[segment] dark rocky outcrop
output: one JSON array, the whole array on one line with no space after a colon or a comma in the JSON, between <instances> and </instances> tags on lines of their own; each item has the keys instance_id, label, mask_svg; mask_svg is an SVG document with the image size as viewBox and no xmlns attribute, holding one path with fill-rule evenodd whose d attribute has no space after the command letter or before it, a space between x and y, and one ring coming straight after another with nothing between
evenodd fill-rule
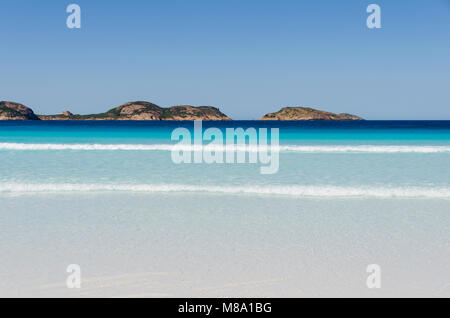
<instances>
[{"instance_id":1,"label":"dark rocky outcrop","mask_svg":"<svg viewBox=\"0 0 450 318\"><path fill-rule=\"evenodd\" d=\"M104 113L85 115L74 115L67 111L59 115L44 115L38 116L43 120L151 120L155 121L166 120L177 120L181 121L196 120L214 120L221 121L230 119L217 108L209 106L202 106L198 107L188 106L176 106L168 108L163 108L155 104L143 101L139 101L135 102L130 102L114 108Z\"/></svg>"},{"instance_id":2,"label":"dark rocky outcrop","mask_svg":"<svg viewBox=\"0 0 450 318\"><path fill-rule=\"evenodd\" d=\"M18 103L4 101L0 101L0 120L39 120L39 119L30 108Z\"/></svg>"},{"instance_id":3,"label":"dark rocky outcrop","mask_svg":"<svg viewBox=\"0 0 450 318\"><path fill-rule=\"evenodd\" d=\"M38 115L39 119L44 120L73 120L74 116L71 112L67 111L65 111L60 114L56 115Z\"/></svg>"},{"instance_id":4,"label":"dark rocky outcrop","mask_svg":"<svg viewBox=\"0 0 450 318\"><path fill-rule=\"evenodd\" d=\"M220 111L218 108L210 106L201 106L197 107L186 105L164 108L149 102L142 101L130 102L114 108L104 113L85 115L75 115L69 111L65 111L57 115L35 115L32 109L18 103L2 101L0 104L0 120L137 120L160 121L165 120L180 121L203 120L222 121L231 119ZM364 120L360 117L349 114L337 114L309 108L301 107L286 107L275 113L271 113L264 116L260 120L300 121L317 120Z\"/></svg>"},{"instance_id":5,"label":"dark rocky outcrop","mask_svg":"<svg viewBox=\"0 0 450 318\"><path fill-rule=\"evenodd\" d=\"M322 120L342 121L347 120L363 120L362 118L354 115L348 114L337 114L329 112L318 110L312 108L300 107L286 107L275 113L266 114L259 120L274 121L299 121Z\"/></svg>"},{"instance_id":6,"label":"dark rocky outcrop","mask_svg":"<svg viewBox=\"0 0 450 318\"><path fill-rule=\"evenodd\" d=\"M162 120L177 120L181 121L186 120L208 120L215 121L232 120L224 114L217 108L210 106L205 106L195 107L187 105L182 106L174 106L163 110L162 115Z\"/></svg>"}]
</instances>

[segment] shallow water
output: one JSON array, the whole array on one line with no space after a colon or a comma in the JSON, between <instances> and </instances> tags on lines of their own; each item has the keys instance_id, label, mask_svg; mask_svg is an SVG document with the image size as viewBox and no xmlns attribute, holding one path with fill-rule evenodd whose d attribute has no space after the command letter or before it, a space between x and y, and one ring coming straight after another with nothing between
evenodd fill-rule
<instances>
[{"instance_id":1,"label":"shallow water","mask_svg":"<svg viewBox=\"0 0 450 318\"><path fill-rule=\"evenodd\" d=\"M280 128L280 170L274 175L261 175L260 164L174 164L171 160L171 131L182 125L192 130L192 123L113 122L0 122L0 296L159 296L250 297L355 296L369 297L394 296L450 296L450 239L450 122L392 122L296 123L250 122L204 123L205 128L215 126L223 130L228 127ZM83 287L76 291L65 288L68 264L78 264L82 267ZM366 286L366 266L378 263L382 269L382 289L370 291Z\"/></svg>"},{"instance_id":2,"label":"shallow water","mask_svg":"<svg viewBox=\"0 0 450 318\"><path fill-rule=\"evenodd\" d=\"M123 194L98 193L94 194L79 194L3 196L0 241L0 252L3 256L0 267L3 296L56 296L69 297L90 296L125 297L129 296L206 297L272 297L359 296L363 297L402 296L450 296L449 273L449 255L450 208L447 200L399 199L312 199L270 198L264 196L200 194ZM70 290L65 287L66 267L70 264L79 264L82 269L83 284L80 290ZM366 288L366 267L370 264L379 264L382 269L382 289L374 291Z\"/></svg>"}]
</instances>

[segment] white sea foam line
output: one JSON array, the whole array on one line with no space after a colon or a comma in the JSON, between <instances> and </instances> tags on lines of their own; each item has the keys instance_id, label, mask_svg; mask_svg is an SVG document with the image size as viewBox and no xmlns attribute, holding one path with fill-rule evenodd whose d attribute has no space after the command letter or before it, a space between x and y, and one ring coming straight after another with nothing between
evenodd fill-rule
<instances>
[{"instance_id":1,"label":"white sea foam line","mask_svg":"<svg viewBox=\"0 0 450 318\"><path fill-rule=\"evenodd\" d=\"M212 193L235 194L270 195L283 195L297 197L366 197L387 198L391 197L408 198L424 197L427 198L450 198L450 187L444 187L439 188L405 187L386 188L376 187L347 187L325 186L251 186L247 187L243 186L202 186L188 185L166 184L155 185L147 184L132 185L118 184L19 184L9 183L7 184L0 184L0 193L19 193L23 194L30 193L93 192L131 192L154 193L169 193L173 192L188 193Z\"/></svg>"},{"instance_id":2,"label":"white sea foam line","mask_svg":"<svg viewBox=\"0 0 450 318\"><path fill-rule=\"evenodd\" d=\"M18 143L0 143L0 150L23 151L67 150L84 151L114 151L118 150L125 151L173 151L171 150L186 151L204 150L215 151L241 151L252 152L276 150L283 152L314 153L450 153L450 146L400 146L368 145L342 146L338 145L306 146L294 145L284 145L271 147L269 146L232 146L228 147L220 145L208 145L204 146L184 145L160 144L151 145L137 144L42 144L38 143L34 144Z\"/></svg>"}]
</instances>

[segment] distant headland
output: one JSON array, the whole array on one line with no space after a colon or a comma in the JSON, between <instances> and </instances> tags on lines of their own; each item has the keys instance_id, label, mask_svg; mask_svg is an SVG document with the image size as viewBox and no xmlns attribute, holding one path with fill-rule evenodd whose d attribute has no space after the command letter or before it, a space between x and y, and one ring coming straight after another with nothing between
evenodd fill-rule
<instances>
[{"instance_id":1,"label":"distant headland","mask_svg":"<svg viewBox=\"0 0 450 318\"><path fill-rule=\"evenodd\" d=\"M271 120L294 121L301 120L305 121L312 120L362 120L364 119L355 115L345 113L339 114L318 110L312 108L300 107L286 107L275 113L266 114L259 120L264 120L268 121Z\"/></svg>"},{"instance_id":2,"label":"distant headland","mask_svg":"<svg viewBox=\"0 0 450 318\"><path fill-rule=\"evenodd\" d=\"M136 121L191 121L195 120L216 121L227 121L231 120L228 116L221 112L218 108L210 106L200 106L196 107L187 105L175 106L164 108L149 102L142 101L130 102L114 108L106 112L97 114L83 115L74 114L69 111L65 111L60 114L54 115L36 115L32 109L21 104L13 102L0 101L0 120L41 120L45 121L60 120L90 120L95 121L118 120L123 121L127 120ZM360 117L349 114L336 114L311 108L299 107L286 107L275 113L266 114L259 120L297 121L324 120L336 121L353 120L364 120Z\"/></svg>"}]
</instances>

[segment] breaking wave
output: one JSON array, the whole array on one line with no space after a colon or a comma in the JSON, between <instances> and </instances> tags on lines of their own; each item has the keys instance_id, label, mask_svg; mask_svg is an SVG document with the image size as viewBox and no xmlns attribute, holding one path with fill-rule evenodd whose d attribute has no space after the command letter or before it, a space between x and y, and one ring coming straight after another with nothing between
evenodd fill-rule
<instances>
[{"instance_id":1,"label":"breaking wave","mask_svg":"<svg viewBox=\"0 0 450 318\"><path fill-rule=\"evenodd\" d=\"M43 151L48 150L61 151L65 150L80 151L170 151L174 150L185 151L205 150L214 151L244 151L248 152L269 151L273 151L301 153L450 153L450 146L409 146L365 145L356 145L354 146L340 145L304 146L298 145L284 145L271 147L269 146L241 146L237 145L229 147L218 145L208 145L204 146L161 144L148 145L140 144L44 144L38 143L34 144L18 143L0 143L0 150L21 151Z\"/></svg>"},{"instance_id":2,"label":"breaking wave","mask_svg":"<svg viewBox=\"0 0 450 318\"><path fill-rule=\"evenodd\" d=\"M434 188L412 187L348 187L326 186L206 186L167 184L138 184L134 185L124 184L25 184L6 183L8 184L0 184L0 194L57 193L86 192L125 192L148 193L207 193L230 194L266 195L270 196L277 195L296 197L320 197L349 198L353 197L394 198L450 198L450 187Z\"/></svg>"}]
</instances>

